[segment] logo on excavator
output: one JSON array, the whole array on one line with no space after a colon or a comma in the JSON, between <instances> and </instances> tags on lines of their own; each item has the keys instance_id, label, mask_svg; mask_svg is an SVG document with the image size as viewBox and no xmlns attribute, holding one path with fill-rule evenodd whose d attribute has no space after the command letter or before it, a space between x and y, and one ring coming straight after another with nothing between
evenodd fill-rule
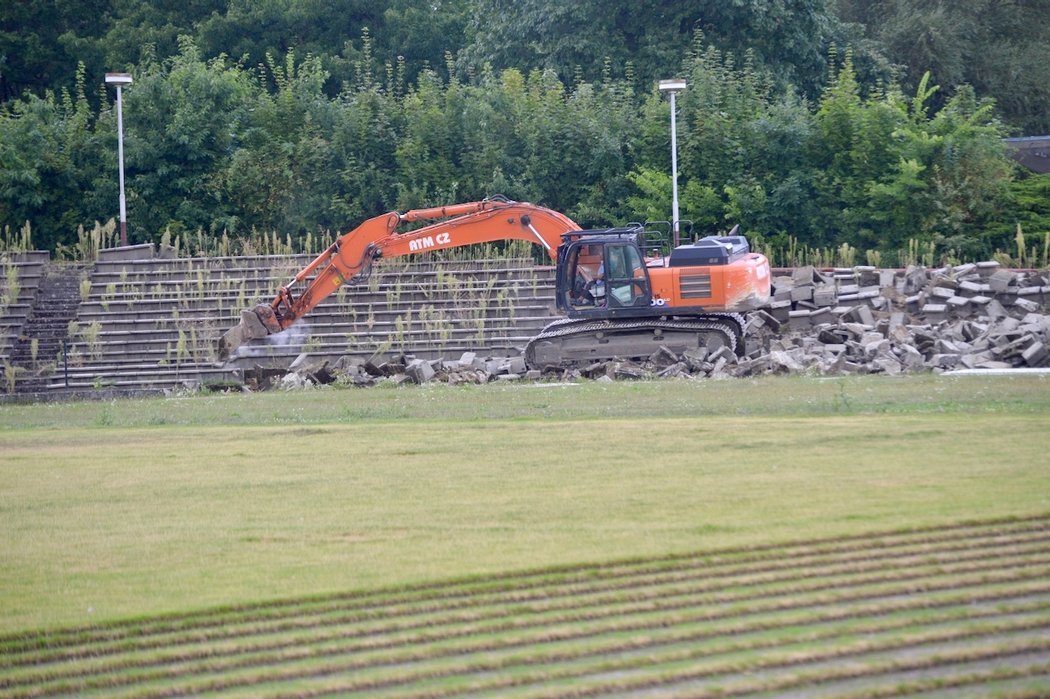
<instances>
[{"instance_id":1,"label":"logo on excavator","mask_svg":"<svg viewBox=\"0 0 1050 699\"><path fill-rule=\"evenodd\" d=\"M443 232L433 236L426 236L409 241L409 248L410 252L423 250L434 247L437 245L444 245L450 243L451 237L449 232Z\"/></svg>"}]
</instances>

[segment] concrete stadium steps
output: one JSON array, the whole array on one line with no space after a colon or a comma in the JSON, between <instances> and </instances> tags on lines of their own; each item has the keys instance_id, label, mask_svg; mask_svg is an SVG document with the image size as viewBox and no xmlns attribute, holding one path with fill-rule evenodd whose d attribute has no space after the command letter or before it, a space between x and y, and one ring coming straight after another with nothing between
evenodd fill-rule
<instances>
[{"instance_id":1,"label":"concrete stadium steps","mask_svg":"<svg viewBox=\"0 0 1050 699\"><path fill-rule=\"evenodd\" d=\"M335 360L347 354L367 358L380 349L393 354L403 352L427 358L456 357L471 349L514 354L554 317L554 269L536 266L529 258L467 261L380 261L367 283L345 285L321 302L297 327L269 342L256 340L242 358L219 367L215 349L218 336L239 322L241 310L271 299L314 255L256 257L99 260L89 273L90 287L79 306L67 363L52 376L46 390L52 392L115 389L127 392L168 390L183 385L235 383L242 368L285 368L305 350L314 358Z\"/></svg>"},{"instance_id":2,"label":"concrete stadium steps","mask_svg":"<svg viewBox=\"0 0 1050 699\"><path fill-rule=\"evenodd\" d=\"M437 343L454 340L476 343L513 337L531 337L532 329L539 330L550 320L545 316L521 316L511 319L494 313L476 318L450 318L440 321L440 325L423 326L405 321L399 324L396 319L371 323L315 323L299 332L289 332L287 337L276 336L272 342L260 342L261 347L289 346L301 352L304 346L311 350L336 347L346 353L348 345L359 347L382 344L393 341L408 353L416 343ZM182 361L215 362L214 335L193 325L173 331L164 327L141 330L102 330L93 345L85 340L74 344L69 352L75 364L96 364L105 360L135 362L146 357L174 361L178 356Z\"/></svg>"},{"instance_id":3,"label":"concrete stadium steps","mask_svg":"<svg viewBox=\"0 0 1050 699\"><path fill-rule=\"evenodd\" d=\"M13 365L13 351L31 314L38 289L50 256L46 250L14 253L0 253L0 370L6 365ZM3 303L10 293L9 280L14 280L19 292Z\"/></svg>"}]
</instances>

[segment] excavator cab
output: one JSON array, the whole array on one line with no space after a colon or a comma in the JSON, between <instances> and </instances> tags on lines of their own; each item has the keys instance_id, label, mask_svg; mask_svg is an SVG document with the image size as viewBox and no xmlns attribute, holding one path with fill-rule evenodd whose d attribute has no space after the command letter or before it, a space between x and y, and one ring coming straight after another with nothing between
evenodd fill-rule
<instances>
[{"instance_id":1,"label":"excavator cab","mask_svg":"<svg viewBox=\"0 0 1050 699\"><path fill-rule=\"evenodd\" d=\"M563 244L559 246L556 290L558 308L571 318L593 318L626 317L652 314L652 296L650 279L641 250L643 230L639 228L621 228L573 232L563 235Z\"/></svg>"}]
</instances>

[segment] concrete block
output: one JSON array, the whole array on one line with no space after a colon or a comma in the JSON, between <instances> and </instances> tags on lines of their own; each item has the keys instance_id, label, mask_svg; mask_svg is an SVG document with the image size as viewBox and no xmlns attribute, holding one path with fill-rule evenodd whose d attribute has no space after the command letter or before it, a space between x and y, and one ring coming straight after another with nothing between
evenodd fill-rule
<instances>
[{"instance_id":1,"label":"concrete block","mask_svg":"<svg viewBox=\"0 0 1050 699\"><path fill-rule=\"evenodd\" d=\"M823 307L810 311L810 321L811 325L815 326L820 324L833 322L833 318L830 307Z\"/></svg>"},{"instance_id":2,"label":"concrete block","mask_svg":"<svg viewBox=\"0 0 1050 699\"><path fill-rule=\"evenodd\" d=\"M707 360L713 362L718 362L719 360L723 360L728 363L735 363L737 359L733 351L726 346L722 346L713 352L708 356Z\"/></svg>"},{"instance_id":3,"label":"concrete block","mask_svg":"<svg viewBox=\"0 0 1050 699\"><path fill-rule=\"evenodd\" d=\"M806 265L808 266L797 267L793 271L791 277L795 286L811 286L813 285L816 272L815 267Z\"/></svg>"},{"instance_id":4,"label":"concrete block","mask_svg":"<svg viewBox=\"0 0 1050 699\"><path fill-rule=\"evenodd\" d=\"M877 287L862 288L857 295L858 302L872 307L880 305L883 298L881 295L881 290Z\"/></svg>"},{"instance_id":5,"label":"concrete block","mask_svg":"<svg viewBox=\"0 0 1050 699\"><path fill-rule=\"evenodd\" d=\"M869 307L865 306L858 306L853 309L853 312L849 314L849 318L855 322L868 326L874 327L876 323L874 315Z\"/></svg>"},{"instance_id":6,"label":"concrete block","mask_svg":"<svg viewBox=\"0 0 1050 699\"><path fill-rule=\"evenodd\" d=\"M956 294L955 290L952 288L940 286L936 286L930 290L930 296L937 302L945 301L955 296Z\"/></svg>"},{"instance_id":7,"label":"concrete block","mask_svg":"<svg viewBox=\"0 0 1050 699\"><path fill-rule=\"evenodd\" d=\"M920 352L910 345L904 344L899 347L900 352L899 359L903 369L906 371L917 371L923 369L925 364L923 356Z\"/></svg>"},{"instance_id":8,"label":"concrete block","mask_svg":"<svg viewBox=\"0 0 1050 699\"><path fill-rule=\"evenodd\" d=\"M418 384L422 384L426 383L434 378L436 373L429 361L421 359L414 359L405 367L405 372L412 381Z\"/></svg>"},{"instance_id":9,"label":"concrete block","mask_svg":"<svg viewBox=\"0 0 1050 699\"><path fill-rule=\"evenodd\" d=\"M970 299L960 296L953 296L945 301L951 314L957 316L967 314L971 309Z\"/></svg>"},{"instance_id":10,"label":"concrete block","mask_svg":"<svg viewBox=\"0 0 1050 699\"><path fill-rule=\"evenodd\" d=\"M1027 313L1032 313L1038 311L1042 307L1038 303L1026 298L1017 297L1014 302L1013 306Z\"/></svg>"},{"instance_id":11,"label":"concrete block","mask_svg":"<svg viewBox=\"0 0 1050 699\"><path fill-rule=\"evenodd\" d=\"M883 372L891 376L895 376L902 373L902 365L897 359L891 356L887 356L883 355L876 358L872 363L874 368Z\"/></svg>"},{"instance_id":12,"label":"concrete block","mask_svg":"<svg viewBox=\"0 0 1050 699\"><path fill-rule=\"evenodd\" d=\"M813 298L813 285L807 285L805 286L797 286L791 289L790 297L792 302L807 301Z\"/></svg>"},{"instance_id":13,"label":"concrete block","mask_svg":"<svg viewBox=\"0 0 1050 699\"><path fill-rule=\"evenodd\" d=\"M959 365L961 357L957 354L937 354L930 358L930 366L936 368L947 369L951 369L955 368Z\"/></svg>"},{"instance_id":14,"label":"concrete block","mask_svg":"<svg viewBox=\"0 0 1050 699\"><path fill-rule=\"evenodd\" d=\"M1016 294L1020 298L1024 298L1039 302L1042 295L1042 288L1039 286L1029 286L1018 287Z\"/></svg>"},{"instance_id":15,"label":"concrete block","mask_svg":"<svg viewBox=\"0 0 1050 699\"><path fill-rule=\"evenodd\" d=\"M98 250L97 259L101 262L124 261L154 259L154 247L152 243L134 245Z\"/></svg>"},{"instance_id":16,"label":"concrete block","mask_svg":"<svg viewBox=\"0 0 1050 699\"><path fill-rule=\"evenodd\" d=\"M1010 369L1014 368L1012 364L1008 362L990 360L992 361L985 361L977 364L975 368L986 369Z\"/></svg>"},{"instance_id":17,"label":"concrete block","mask_svg":"<svg viewBox=\"0 0 1050 699\"><path fill-rule=\"evenodd\" d=\"M879 271L873 266L864 265L854 267L855 278L860 286L878 285L880 281Z\"/></svg>"},{"instance_id":18,"label":"concrete block","mask_svg":"<svg viewBox=\"0 0 1050 699\"><path fill-rule=\"evenodd\" d=\"M632 364L622 364L616 363L611 365L610 364L611 376L617 380L640 380L646 378L646 372L642 369Z\"/></svg>"},{"instance_id":19,"label":"concrete block","mask_svg":"<svg viewBox=\"0 0 1050 699\"><path fill-rule=\"evenodd\" d=\"M879 336L879 339L862 344L864 352L864 357L869 360L873 360L878 357L886 354L890 351L891 345L888 340Z\"/></svg>"},{"instance_id":20,"label":"concrete block","mask_svg":"<svg viewBox=\"0 0 1050 699\"><path fill-rule=\"evenodd\" d=\"M977 263L976 264L978 273L983 279L987 279L993 275L1000 267L1000 263L996 261L982 261Z\"/></svg>"},{"instance_id":21,"label":"concrete block","mask_svg":"<svg viewBox=\"0 0 1050 699\"><path fill-rule=\"evenodd\" d=\"M308 389L313 387L312 382L306 377L297 373L293 372L285 375L278 381L278 389L286 391L292 391Z\"/></svg>"},{"instance_id":22,"label":"concrete block","mask_svg":"<svg viewBox=\"0 0 1050 699\"><path fill-rule=\"evenodd\" d=\"M764 327L766 327L775 332L780 329L780 321L769 313L763 310L759 310L751 315L751 319L759 320Z\"/></svg>"},{"instance_id":23,"label":"concrete block","mask_svg":"<svg viewBox=\"0 0 1050 699\"><path fill-rule=\"evenodd\" d=\"M905 271L903 277L902 293L909 295L913 295L925 288L929 280L925 268L920 266L910 265Z\"/></svg>"},{"instance_id":24,"label":"concrete block","mask_svg":"<svg viewBox=\"0 0 1050 699\"><path fill-rule=\"evenodd\" d=\"M1006 293L1010 287L1016 285L1017 279L1017 274L1009 270L1000 270L995 271L989 278L988 282L991 288L994 293Z\"/></svg>"},{"instance_id":25,"label":"concrete block","mask_svg":"<svg viewBox=\"0 0 1050 699\"><path fill-rule=\"evenodd\" d=\"M581 374L584 378L593 378L606 373L606 362L600 361L596 361L580 370Z\"/></svg>"},{"instance_id":26,"label":"concrete block","mask_svg":"<svg viewBox=\"0 0 1050 699\"><path fill-rule=\"evenodd\" d=\"M648 361L653 364L656 369L661 370L678 363L679 360L677 355L662 345L659 349L649 356Z\"/></svg>"},{"instance_id":27,"label":"concrete block","mask_svg":"<svg viewBox=\"0 0 1050 699\"><path fill-rule=\"evenodd\" d=\"M803 331L811 328L810 314L812 313L808 310L795 310L788 313L788 326L791 331Z\"/></svg>"},{"instance_id":28,"label":"concrete block","mask_svg":"<svg viewBox=\"0 0 1050 699\"><path fill-rule=\"evenodd\" d=\"M527 370L527 366L523 357L518 356L516 357L512 357L508 359L503 367L507 373L523 375Z\"/></svg>"},{"instance_id":29,"label":"concrete block","mask_svg":"<svg viewBox=\"0 0 1050 699\"><path fill-rule=\"evenodd\" d=\"M922 314L930 321L937 322L944 319L947 311L947 306L944 304L926 303L921 310Z\"/></svg>"},{"instance_id":30,"label":"concrete block","mask_svg":"<svg viewBox=\"0 0 1050 699\"><path fill-rule=\"evenodd\" d=\"M829 307L835 304L837 297L836 288L832 285L822 285L813 289L812 298L813 303L818 307Z\"/></svg>"},{"instance_id":31,"label":"concrete block","mask_svg":"<svg viewBox=\"0 0 1050 699\"><path fill-rule=\"evenodd\" d=\"M1047 363L1048 353L1045 343L1036 340L1022 352L1022 358L1029 367L1040 367Z\"/></svg>"},{"instance_id":32,"label":"concrete block","mask_svg":"<svg viewBox=\"0 0 1050 699\"><path fill-rule=\"evenodd\" d=\"M795 372L803 370L803 366L792 353L781 351L775 351L770 353L770 361L771 367L775 370L780 370L786 372Z\"/></svg>"},{"instance_id":33,"label":"concrete block","mask_svg":"<svg viewBox=\"0 0 1050 699\"><path fill-rule=\"evenodd\" d=\"M984 307L984 313L990 320L995 321L1001 320L1005 318L1009 315L1005 309L999 301L995 299L991 299Z\"/></svg>"},{"instance_id":34,"label":"concrete block","mask_svg":"<svg viewBox=\"0 0 1050 699\"><path fill-rule=\"evenodd\" d=\"M774 301L770 303L770 314L781 324L788 322L791 309L791 303L790 299L785 301Z\"/></svg>"},{"instance_id":35,"label":"concrete block","mask_svg":"<svg viewBox=\"0 0 1050 699\"><path fill-rule=\"evenodd\" d=\"M688 375L688 365L684 362L677 362L660 370L656 375L660 378L671 378Z\"/></svg>"},{"instance_id":36,"label":"concrete block","mask_svg":"<svg viewBox=\"0 0 1050 699\"><path fill-rule=\"evenodd\" d=\"M496 376L496 380L500 382L506 382L519 381L523 379L523 375L515 373L504 373Z\"/></svg>"},{"instance_id":37,"label":"concrete block","mask_svg":"<svg viewBox=\"0 0 1050 699\"><path fill-rule=\"evenodd\" d=\"M978 295L970 298L970 301L974 308L983 312L983 309L993 300L989 297L984 295Z\"/></svg>"}]
</instances>

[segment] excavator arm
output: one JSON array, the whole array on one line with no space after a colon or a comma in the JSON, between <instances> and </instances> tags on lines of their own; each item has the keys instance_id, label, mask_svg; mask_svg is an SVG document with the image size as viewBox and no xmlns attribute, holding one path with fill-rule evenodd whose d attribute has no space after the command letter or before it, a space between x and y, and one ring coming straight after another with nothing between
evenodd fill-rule
<instances>
[{"instance_id":1,"label":"excavator arm","mask_svg":"<svg viewBox=\"0 0 1050 699\"><path fill-rule=\"evenodd\" d=\"M480 201L404 212L390 212L370 219L342 236L280 288L272 302L241 311L241 322L222 336L218 343L218 357L224 361L243 343L287 329L344 284L362 281L368 277L374 260L383 257L395 257L495 241L518 239L540 244L554 261L562 234L580 229L578 225L563 214L528 203L492 198ZM416 230L399 232L399 228L405 224L434 221Z\"/></svg>"}]
</instances>

